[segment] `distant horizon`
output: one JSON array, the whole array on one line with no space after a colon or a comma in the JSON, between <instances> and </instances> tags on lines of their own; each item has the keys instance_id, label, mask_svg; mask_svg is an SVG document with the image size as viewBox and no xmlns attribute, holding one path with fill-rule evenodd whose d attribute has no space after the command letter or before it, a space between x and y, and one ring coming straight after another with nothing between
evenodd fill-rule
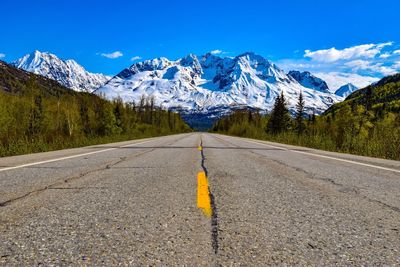
<instances>
[{"instance_id":1,"label":"distant horizon","mask_svg":"<svg viewBox=\"0 0 400 267\"><path fill-rule=\"evenodd\" d=\"M197 3L176 0L167 2L158 0L146 3L119 0L109 1L104 0L100 1L89 0L84 2L78 0L55 2L48 0L31 1L23 0L16 2L6 0L3 4L5 26L0 28L0 35L7 41L0 43L0 59L10 63L35 50L52 53L62 59L73 59L90 72L103 74L112 76L136 62L161 57L175 60L190 54L201 55L211 51L220 56L236 56L248 51L258 54L269 60L287 72L291 70L308 71L332 84L350 82L358 86L365 85L385 76L400 72L400 39L398 32L397 12L400 8L400 3L393 0L381 0L378 6L374 0L358 1L347 1L341 0L330 3L313 0L299 2L293 0L283 3L251 0L244 3L240 1L212 1L208 0Z\"/></svg>"}]
</instances>

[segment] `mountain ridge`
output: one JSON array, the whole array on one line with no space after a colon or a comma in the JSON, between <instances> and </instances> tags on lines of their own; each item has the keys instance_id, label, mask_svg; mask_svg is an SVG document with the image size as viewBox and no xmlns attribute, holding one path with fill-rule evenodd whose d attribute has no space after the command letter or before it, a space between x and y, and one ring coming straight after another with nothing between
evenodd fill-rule
<instances>
[{"instance_id":1,"label":"mountain ridge","mask_svg":"<svg viewBox=\"0 0 400 267\"><path fill-rule=\"evenodd\" d=\"M303 72L292 70L293 71L289 71L288 75L289 75L295 79L302 85L307 88L315 89L315 90L327 93L330 93L329 88L326 82L320 78L317 77L307 71L303 71Z\"/></svg>"},{"instance_id":2,"label":"mountain ridge","mask_svg":"<svg viewBox=\"0 0 400 267\"><path fill-rule=\"evenodd\" d=\"M108 81L106 85L97 89L95 93L102 94L111 99L119 97L126 101L138 101L142 95L154 97L158 104L171 109L178 109L184 113L193 113L206 114L218 110L223 114L233 108L240 107L245 107L271 111L274 99L283 91L288 101L289 108L293 111L299 95L302 91L306 104L306 109L308 113L320 114L331 105L343 99L328 91L320 91L302 86L298 81L286 73L273 63L263 57L251 52L246 52L233 58L216 56L209 53L198 56L191 54L176 60L170 60L164 57L138 62L125 69Z\"/></svg>"},{"instance_id":3,"label":"mountain ridge","mask_svg":"<svg viewBox=\"0 0 400 267\"><path fill-rule=\"evenodd\" d=\"M12 65L0 60L0 90L1 90L7 93L21 95L27 94L33 89L28 87L33 87L37 90L44 96L57 96L57 97L69 95L74 95L78 93L78 92L69 89L58 82L52 79L17 68Z\"/></svg>"},{"instance_id":4,"label":"mountain ridge","mask_svg":"<svg viewBox=\"0 0 400 267\"><path fill-rule=\"evenodd\" d=\"M76 61L71 59L67 60L62 60L55 55L48 52L41 52L36 50L31 53L24 56L10 63L16 67L54 80L67 87L76 91L87 92L91 92L105 84L110 78L102 74L92 73L88 72L80 65Z\"/></svg>"}]
</instances>

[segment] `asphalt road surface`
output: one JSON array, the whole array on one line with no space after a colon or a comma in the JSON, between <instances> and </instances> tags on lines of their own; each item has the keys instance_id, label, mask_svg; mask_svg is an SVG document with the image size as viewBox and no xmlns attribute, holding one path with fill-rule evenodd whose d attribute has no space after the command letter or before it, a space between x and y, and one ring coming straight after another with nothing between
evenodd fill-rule
<instances>
[{"instance_id":1,"label":"asphalt road surface","mask_svg":"<svg viewBox=\"0 0 400 267\"><path fill-rule=\"evenodd\" d=\"M0 265L8 266L55 265L88 265L103 266L120 265L143 266L240 266L296 265L329 266L333 265L370 266L400 266L400 162L334 153L253 140L205 133L186 134L13 157L0 158ZM209 194L204 195L199 190L208 190ZM204 205L211 207L211 214Z\"/></svg>"}]
</instances>

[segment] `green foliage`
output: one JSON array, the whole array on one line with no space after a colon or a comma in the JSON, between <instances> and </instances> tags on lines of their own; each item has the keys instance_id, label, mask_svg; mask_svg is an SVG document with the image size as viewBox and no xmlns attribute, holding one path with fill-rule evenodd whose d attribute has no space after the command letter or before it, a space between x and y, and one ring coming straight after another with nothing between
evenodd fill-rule
<instances>
[{"instance_id":1,"label":"green foliage","mask_svg":"<svg viewBox=\"0 0 400 267\"><path fill-rule=\"evenodd\" d=\"M384 78L377 83L356 91L354 92L342 102L334 105L329 108L324 114L329 114L338 110L346 106L355 106L360 105L364 106L367 110L372 111L377 114L383 115L388 112L399 113L400 111L400 73L395 75L389 76Z\"/></svg>"},{"instance_id":2,"label":"green foliage","mask_svg":"<svg viewBox=\"0 0 400 267\"><path fill-rule=\"evenodd\" d=\"M359 105L352 107L347 105L336 111L335 115L331 114L322 116L310 116L310 119L305 120L303 133L299 133L296 128L276 133L266 132L262 130L271 124L271 115L258 116L258 123L249 120L249 111L237 111L226 117L220 119L213 126L212 131L226 134L272 141L333 151L400 160L400 113L386 112L379 119L375 113L366 109L365 106ZM252 117L256 116L256 113L252 113ZM293 124L297 120L293 120Z\"/></svg>"},{"instance_id":3,"label":"green foliage","mask_svg":"<svg viewBox=\"0 0 400 267\"><path fill-rule=\"evenodd\" d=\"M272 112L266 130L269 133L273 134L277 134L288 130L291 122L289 111L286 105L286 101L283 93L282 91L281 95L276 98Z\"/></svg>"},{"instance_id":4,"label":"green foliage","mask_svg":"<svg viewBox=\"0 0 400 267\"><path fill-rule=\"evenodd\" d=\"M0 87L11 89L4 91L0 91L0 156L6 156L27 153L37 152L109 142L164 135L192 131L178 114L156 107L153 100L144 98L138 105L134 103L123 103L121 99L109 101L92 94L74 92L42 77L17 70L6 65L6 67L0 65Z\"/></svg>"}]
</instances>

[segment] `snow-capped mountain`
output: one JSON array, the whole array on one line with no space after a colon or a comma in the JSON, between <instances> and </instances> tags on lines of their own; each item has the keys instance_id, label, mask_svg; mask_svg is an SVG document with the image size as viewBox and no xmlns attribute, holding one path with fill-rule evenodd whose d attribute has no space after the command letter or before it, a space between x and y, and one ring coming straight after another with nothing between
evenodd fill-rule
<instances>
[{"instance_id":1,"label":"snow-capped mountain","mask_svg":"<svg viewBox=\"0 0 400 267\"><path fill-rule=\"evenodd\" d=\"M16 67L33 73L38 74L57 81L61 84L67 87L77 91L91 92L96 89L104 85L110 78L102 74L95 74L87 71L74 60L62 60L53 54L46 52L35 51L30 54L28 54L21 58L11 63Z\"/></svg>"},{"instance_id":2,"label":"snow-capped mountain","mask_svg":"<svg viewBox=\"0 0 400 267\"><path fill-rule=\"evenodd\" d=\"M348 96L353 92L359 89L351 83L348 83L348 84L341 86L337 91L336 89L335 94L341 97L347 98L346 97Z\"/></svg>"},{"instance_id":3,"label":"snow-capped mountain","mask_svg":"<svg viewBox=\"0 0 400 267\"><path fill-rule=\"evenodd\" d=\"M329 92L329 88L326 82L319 78L311 74L310 72L306 71L302 72L298 71L290 71L288 74L301 84L303 86L307 88L310 88L318 91L327 93Z\"/></svg>"},{"instance_id":4,"label":"snow-capped mountain","mask_svg":"<svg viewBox=\"0 0 400 267\"><path fill-rule=\"evenodd\" d=\"M268 111L272 109L276 97L283 91L287 100L290 109L294 110L299 94L303 92L306 107L309 112L321 113L334 103L339 102L342 98L327 91L322 91L306 87L272 63L261 56L251 53L245 53L234 58L222 58L210 53L199 57L192 54L172 62L166 58L161 58L139 62L124 70L110 80L108 83L94 92L105 95L109 99L120 97L126 101L138 101L143 96L153 96L157 104L169 108L178 109L186 113L209 114L218 111L217 115L238 107L245 107L256 108Z\"/></svg>"}]
</instances>

